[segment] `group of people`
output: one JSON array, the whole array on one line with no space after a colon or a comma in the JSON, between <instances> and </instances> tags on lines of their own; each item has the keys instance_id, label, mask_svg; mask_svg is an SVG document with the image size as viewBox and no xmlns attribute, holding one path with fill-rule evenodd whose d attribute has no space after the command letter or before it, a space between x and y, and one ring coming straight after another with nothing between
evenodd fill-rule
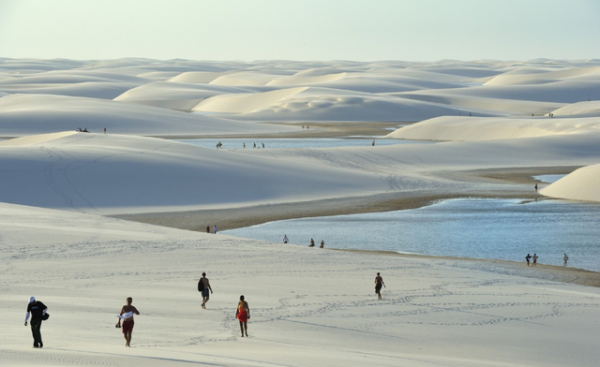
<instances>
[{"instance_id":1,"label":"group of people","mask_svg":"<svg viewBox=\"0 0 600 367\"><path fill-rule=\"evenodd\" d=\"M84 132L88 133L89 131L88 132L87 128L81 129L79 126L76 130L76 132Z\"/></svg>"},{"instance_id":2,"label":"group of people","mask_svg":"<svg viewBox=\"0 0 600 367\"><path fill-rule=\"evenodd\" d=\"M250 313L249 306L245 299L244 295L241 295L236 310L235 318L239 320L241 332L241 337L248 336L247 329L247 322L250 317ZM206 278L206 274L204 271L198 283L198 289L201 293L203 298L202 309L206 309L206 304L209 300L210 296L213 292L210 282L208 278Z\"/></svg>"},{"instance_id":3,"label":"group of people","mask_svg":"<svg viewBox=\"0 0 600 367\"><path fill-rule=\"evenodd\" d=\"M536 267L539 257L535 252L533 256L532 256L528 253L525 258L526 260L527 266L531 266ZM565 252L563 255L563 266L567 266L567 265L569 258L567 254ZM532 262L530 261L533 260Z\"/></svg>"},{"instance_id":4,"label":"group of people","mask_svg":"<svg viewBox=\"0 0 600 367\"><path fill-rule=\"evenodd\" d=\"M315 247L315 243L313 239L314 238L311 238L310 243L308 247ZM319 248L324 248L325 243L324 240L321 240Z\"/></svg>"},{"instance_id":5,"label":"group of people","mask_svg":"<svg viewBox=\"0 0 600 367\"><path fill-rule=\"evenodd\" d=\"M310 241L310 243L308 247L315 247L315 243L313 238L311 238ZM288 239L287 235L284 235L283 239L283 243L287 244L289 241L289 237ZM324 248L325 244L324 240L321 240L319 248Z\"/></svg>"},{"instance_id":6,"label":"group of people","mask_svg":"<svg viewBox=\"0 0 600 367\"><path fill-rule=\"evenodd\" d=\"M213 227L213 233L216 234L217 232L217 227L216 223ZM210 227L208 224L206 228L206 233L210 233Z\"/></svg>"}]
</instances>

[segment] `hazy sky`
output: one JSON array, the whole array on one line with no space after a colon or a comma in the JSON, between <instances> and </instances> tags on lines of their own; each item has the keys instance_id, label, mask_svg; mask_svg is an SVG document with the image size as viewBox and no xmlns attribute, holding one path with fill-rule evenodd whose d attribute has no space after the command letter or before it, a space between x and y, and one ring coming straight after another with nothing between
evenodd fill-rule
<instances>
[{"instance_id":1,"label":"hazy sky","mask_svg":"<svg viewBox=\"0 0 600 367\"><path fill-rule=\"evenodd\" d=\"M161 59L179 58L221 60L290 59L297 60L380 60L501 59L524 60L541 57L561 59L600 58L600 0L209 0L0 0L0 57L39 58L106 59L126 57L141 57Z\"/></svg>"}]
</instances>

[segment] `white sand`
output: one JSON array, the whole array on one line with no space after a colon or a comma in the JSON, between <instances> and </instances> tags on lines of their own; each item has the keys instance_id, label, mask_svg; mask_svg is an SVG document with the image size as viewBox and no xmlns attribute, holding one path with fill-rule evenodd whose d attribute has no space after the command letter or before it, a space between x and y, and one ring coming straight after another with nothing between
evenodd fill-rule
<instances>
[{"instance_id":1,"label":"white sand","mask_svg":"<svg viewBox=\"0 0 600 367\"><path fill-rule=\"evenodd\" d=\"M527 178L511 182L484 172L529 172L587 166L540 190L546 196L600 202L600 138L597 102L600 98L600 60L460 61L421 62L311 62L277 61L235 62L131 59L86 61L0 59L0 137L23 137L0 142L0 359L2 366L132 365L343 366L596 366L600 356L597 346L600 290L551 281L569 278L518 264L371 255L305 248L166 228L108 218L100 215L222 209L262 213L277 204L293 212L298 204L348 202L369 206L369 196L401 198L503 193L535 195ZM383 126L383 122L416 121L390 134L394 138L454 141L434 144L279 150L232 147L216 150L147 136L205 136L294 134L305 122L319 126ZM31 294L48 305L51 318L42 327L44 350L32 350L30 331L21 322ZM131 349L126 349L114 318L129 295L139 310ZM234 313L240 293L246 296L251 308L250 338L241 339ZM202 271L207 271L215 293L203 312L195 285ZM376 271L381 271L387 285L382 302L375 299L372 281ZM74 133L76 127L87 127L92 133Z\"/></svg>"},{"instance_id":2,"label":"white sand","mask_svg":"<svg viewBox=\"0 0 600 367\"><path fill-rule=\"evenodd\" d=\"M600 118L552 118L548 117L530 118L470 117L447 116L428 120L399 129L387 135L388 138L401 139L456 141L473 141L507 139L539 137L557 135L584 134L598 134L600 130Z\"/></svg>"},{"instance_id":3,"label":"white sand","mask_svg":"<svg viewBox=\"0 0 600 367\"><path fill-rule=\"evenodd\" d=\"M581 168L575 171L549 186L540 191L543 195L555 198L574 200L600 202L600 164L590 166Z\"/></svg>"},{"instance_id":4,"label":"white sand","mask_svg":"<svg viewBox=\"0 0 600 367\"><path fill-rule=\"evenodd\" d=\"M455 261L365 255L314 249L154 227L95 216L0 204L0 224L3 250L0 255L3 274L0 286L0 351L3 366L24 365L88 365L101 363L119 366L138 364L149 366L204 364L235 366L281 365L294 366L317 365L344 366L384 365L397 366L595 366L600 355L595 340L599 320L600 294L599 289L525 278L518 275L536 276L530 268L493 265ZM42 327L44 350L32 349L30 331L21 324L28 299L32 294L48 306L51 317ZM131 348L125 348L121 330L114 328L115 316L129 295L142 315L136 317ZM245 295L251 310L248 339L239 337L239 326L233 315L240 294ZM196 285L201 272L206 270L214 292L204 311ZM376 271L381 271L386 284L383 301L376 301L372 282Z\"/></svg>"}]
</instances>

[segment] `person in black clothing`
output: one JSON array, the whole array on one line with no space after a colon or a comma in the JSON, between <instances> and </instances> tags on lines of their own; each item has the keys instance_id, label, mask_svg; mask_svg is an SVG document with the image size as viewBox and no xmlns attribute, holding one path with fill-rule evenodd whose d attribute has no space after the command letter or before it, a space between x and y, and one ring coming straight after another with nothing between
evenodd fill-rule
<instances>
[{"instance_id":1,"label":"person in black clothing","mask_svg":"<svg viewBox=\"0 0 600 367\"><path fill-rule=\"evenodd\" d=\"M31 320L30 324L34 341L33 348L42 348L43 346L41 334L40 330L44 315L47 313L47 306L40 301L36 301L35 297L31 296L29 300L24 324L26 327L31 313Z\"/></svg>"}]
</instances>

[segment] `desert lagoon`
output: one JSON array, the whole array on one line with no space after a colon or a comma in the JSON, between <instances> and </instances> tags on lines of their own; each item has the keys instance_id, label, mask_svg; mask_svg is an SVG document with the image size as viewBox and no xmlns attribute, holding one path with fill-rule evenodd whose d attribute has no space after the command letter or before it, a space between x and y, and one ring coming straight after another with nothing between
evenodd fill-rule
<instances>
[{"instance_id":1,"label":"desert lagoon","mask_svg":"<svg viewBox=\"0 0 600 367\"><path fill-rule=\"evenodd\" d=\"M252 149L255 143L257 148L262 148L263 142L266 149L284 149L317 148L350 147L371 146L373 139L375 139L376 146L382 146L402 144L411 144L436 143L431 141L404 140L400 139L386 139L368 138L361 137L359 138L313 138L252 138L198 139L181 139L177 141L209 148L215 148L218 141L223 144L222 149L242 149L245 142L247 148Z\"/></svg>"},{"instance_id":2,"label":"desert lagoon","mask_svg":"<svg viewBox=\"0 0 600 367\"><path fill-rule=\"evenodd\" d=\"M323 239L327 248L378 250L427 255L523 261L527 253L538 253L540 264L562 265L563 252L570 257L569 266L596 271L600 271L600 204L552 200L526 201L515 199L453 199L438 202L432 205L412 210L308 218L279 221L221 232L229 235L277 242L281 242L284 235L288 236L291 244L307 246L312 237L318 246Z\"/></svg>"}]
</instances>

